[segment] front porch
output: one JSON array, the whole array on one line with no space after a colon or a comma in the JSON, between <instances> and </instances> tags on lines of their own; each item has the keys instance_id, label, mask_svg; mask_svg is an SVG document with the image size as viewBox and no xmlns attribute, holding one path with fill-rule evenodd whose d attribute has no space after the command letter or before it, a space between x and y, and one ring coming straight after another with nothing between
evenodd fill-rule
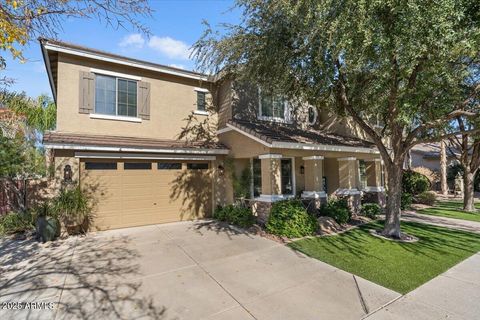
<instances>
[{"instance_id":1,"label":"front porch","mask_svg":"<svg viewBox=\"0 0 480 320\"><path fill-rule=\"evenodd\" d=\"M326 155L316 154L304 156L297 156L286 153L266 153L247 159L236 159L237 164L250 167L252 177L251 182L251 195L252 207L261 222L265 220L273 202L296 197L309 201L312 207L317 208L328 200L331 195L347 197L354 212L358 210L363 199L368 202L375 202L383 206L385 202L383 167L380 158L363 158L352 156L341 156L335 157L330 153Z\"/></svg>"}]
</instances>

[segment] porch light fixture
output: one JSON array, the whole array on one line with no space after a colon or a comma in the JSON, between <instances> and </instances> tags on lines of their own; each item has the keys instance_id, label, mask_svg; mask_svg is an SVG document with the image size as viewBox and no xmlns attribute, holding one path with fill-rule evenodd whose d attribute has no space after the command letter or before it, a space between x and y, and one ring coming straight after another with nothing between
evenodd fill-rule
<instances>
[{"instance_id":1,"label":"porch light fixture","mask_svg":"<svg viewBox=\"0 0 480 320\"><path fill-rule=\"evenodd\" d=\"M67 164L64 168L64 182L68 182L66 183L72 182L72 171L71 166Z\"/></svg>"},{"instance_id":2,"label":"porch light fixture","mask_svg":"<svg viewBox=\"0 0 480 320\"><path fill-rule=\"evenodd\" d=\"M225 169L223 165L218 165L218 169L220 176L223 176L224 174Z\"/></svg>"},{"instance_id":3,"label":"porch light fixture","mask_svg":"<svg viewBox=\"0 0 480 320\"><path fill-rule=\"evenodd\" d=\"M302 164L300 167L300 174L304 174L305 172L305 168Z\"/></svg>"}]
</instances>

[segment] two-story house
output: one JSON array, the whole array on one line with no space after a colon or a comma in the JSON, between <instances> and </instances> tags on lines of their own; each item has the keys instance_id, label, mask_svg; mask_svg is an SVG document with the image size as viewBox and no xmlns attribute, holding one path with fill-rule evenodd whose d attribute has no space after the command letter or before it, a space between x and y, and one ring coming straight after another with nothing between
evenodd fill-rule
<instances>
[{"instance_id":1,"label":"two-story house","mask_svg":"<svg viewBox=\"0 0 480 320\"><path fill-rule=\"evenodd\" d=\"M251 172L250 195L254 210L262 219L273 202L295 196L324 201L328 195L337 194L351 197L357 205L362 192L369 192L381 199L383 192L382 166L378 152L371 143L363 139L350 123L306 105L296 105L279 97L269 95L254 85L243 85L224 77L206 75L125 57L85 47L48 39L39 39L53 95L57 105L57 129L44 135L44 145L51 151L58 188L70 181L79 181L95 198L95 226L102 229L161 223L208 216L216 206L233 202L235 197L230 169L239 174L247 169Z\"/></svg>"}]
</instances>

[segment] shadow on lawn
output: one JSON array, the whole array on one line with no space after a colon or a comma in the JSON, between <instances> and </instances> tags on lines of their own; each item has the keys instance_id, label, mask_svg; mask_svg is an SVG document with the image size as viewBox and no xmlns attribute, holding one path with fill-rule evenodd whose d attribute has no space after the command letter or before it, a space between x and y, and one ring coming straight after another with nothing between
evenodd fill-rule
<instances>
[{"instance_id":1,"label":"shadow on lawn","mask_svg":"<svg viewBox=\"0 0 480 320\"><path fill-rule=\"evenodd\" d=\"M139 255L136 250L129 249L130 239L126 237L109 239L88 237L74 237L42 245L32 240L19 241L7 240L0 242L0 265L3 269L0 273L0 302L9 301L37 302L42 301L55 303L57 318L100 319L106 318L125 319L164 319L166 307L156 306L151 296L143 296L139 290L141 282L135 280L139 267L135 262ZM22 318L30 319L45 318L45 310L37 310L26 315L22 314ZM15 311L3 310L2 319L17 319L20 315Z\"/></svg>"},{"instance_id":2,"label":"shadow on lawn","mask_svg":"<svg viewBox=\"0 0 480 320\"><path fill-rule=\"evenodd\" d=\"M313 246L321 242L323 250L333 254L338 254L342 252L347 252L359 258L364 258L375 259L381 261L382 257L376 252L369 253L369 247L374 245L374 242L387 246L386 249L396 247L396 249L400 248L415 255L429 257L435 259L440 254L445 254L463 256L477 252L480 248L480 237L472 233L456 230L451 230L421 223L409 222L402 222L402 231L418 237L420 241L413 243L405 243L393 242L379 238L374 238L369 232L370 229L380 229L384 226L382 221L361 226L357 229L335 236L301 240L305 244L299 247L293 243L291 247L304 251L301 247L308 247L308 241ZM476 249L471 247L476 242Z\"/></svg>"}]
</instances>

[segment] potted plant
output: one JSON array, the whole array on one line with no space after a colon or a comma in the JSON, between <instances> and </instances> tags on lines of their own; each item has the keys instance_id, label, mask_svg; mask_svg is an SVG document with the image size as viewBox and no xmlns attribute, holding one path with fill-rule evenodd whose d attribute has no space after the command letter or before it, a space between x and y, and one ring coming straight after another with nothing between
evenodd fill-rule
<instances>
[{"instance_id":1,"label":"potted plant","mask_svg":"<svg viewBox=\"0 0 480 320\"><path fill-rule=\"evenodd\" d=\"M52 215L52 207L50 201L46 201L36 208L36 215L37 213L36 222L36 231L37 239L44 243L48 241L52 241L59 237L61 229L59 219L54 215Z\"/></svg>"}]
</instances>

